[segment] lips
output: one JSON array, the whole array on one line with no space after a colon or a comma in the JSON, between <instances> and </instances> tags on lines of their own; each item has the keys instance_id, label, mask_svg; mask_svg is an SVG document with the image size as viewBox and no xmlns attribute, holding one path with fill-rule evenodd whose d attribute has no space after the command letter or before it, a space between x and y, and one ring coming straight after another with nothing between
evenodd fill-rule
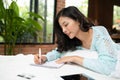
<instances>
[{"instance_id":1,"label":"lips","mask_svg":"<svg viewBox=\"0 0 120 80\"><path fill-rule=\"evenodd\" d=\"M68 36L70 36L71 33L67 33L69 34L65 34Z\"/></svg>"}]
</instances>

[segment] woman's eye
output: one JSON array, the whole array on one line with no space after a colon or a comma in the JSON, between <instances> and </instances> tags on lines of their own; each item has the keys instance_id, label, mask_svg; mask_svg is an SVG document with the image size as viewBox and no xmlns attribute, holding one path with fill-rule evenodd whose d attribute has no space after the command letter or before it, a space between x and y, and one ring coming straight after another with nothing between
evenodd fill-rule
<instances>
[{"instance_id":1,"label":"woman's eye","mask_svg":"<svg viewBox=\"0 0 120 80\"><path fill-rule=\"evenodd\" d=\"M66 28L68 24L65 24L65 26Z\"/></svg>"}]
</instances>

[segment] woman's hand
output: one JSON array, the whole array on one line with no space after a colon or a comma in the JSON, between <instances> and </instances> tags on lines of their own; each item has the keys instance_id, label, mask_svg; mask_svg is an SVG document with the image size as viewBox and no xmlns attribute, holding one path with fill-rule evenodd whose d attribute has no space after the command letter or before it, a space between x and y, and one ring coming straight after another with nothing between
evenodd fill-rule
<instances>
[{"instance_id":1,"label":"woman's hand","mask_svg":"<svg viewBox=\"0 0 120 80\"><path fill-rule=\"evenodd\" d=\"M56 61L56 62L60 64L61 63L71 63L69 62L75 63L81 65L83 64L83 59L85 58L78 56L67 56L63 57Z\"/></svg>"},{"instance_id":2,"label":"woman's hand","mask_svg":"<svg viewBox=\"0 0 120 80\"><path fill-rule=\"evenodd\" d=\"M35 64L42 64L46 62L47 60L46 56L41 56L43 55L39 56L39 54L35 54L34 56L34 60Z\"/></svg>"}]
</instances>

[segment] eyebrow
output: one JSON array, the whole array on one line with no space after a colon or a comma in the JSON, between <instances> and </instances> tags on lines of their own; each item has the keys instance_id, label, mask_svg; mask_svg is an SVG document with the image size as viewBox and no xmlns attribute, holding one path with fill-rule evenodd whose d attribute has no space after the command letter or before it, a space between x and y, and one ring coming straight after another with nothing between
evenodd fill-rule
<instances>
[{"instance_id":1,"label":"eyebrow","mask_svg":"<svg viewBox=\"0 0 120 80\"><path fill-rule=\"evenodd\" d=\"M65 20L62 24L63 26L65 24Z\"/></svg>"}]
</instances>

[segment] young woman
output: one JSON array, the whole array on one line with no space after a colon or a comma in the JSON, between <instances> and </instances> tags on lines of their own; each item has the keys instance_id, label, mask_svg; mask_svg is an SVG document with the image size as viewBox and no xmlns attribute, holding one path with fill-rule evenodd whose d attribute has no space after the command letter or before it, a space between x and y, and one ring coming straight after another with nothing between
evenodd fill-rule
<instances>
[{"instance_id":1,"label":"young woman","mask_svg":"<svg viewBox=\"0 0 120 80\"><path fill-rule=\"evenodd\" d=\"M55 60L55 59L59 58L61 59L57 60L57 63L61 63L72 62L85 67L91 70L104 74L108 75L113 71L114 71L116 65L117 59L117 51L120 50L120 46L113 41L107 31L105 27L101 26L96 26L89 21L77 8L73 6L68 6L70 7L64 8L58 13L54 22L54 26L57 39L57 47L55 50L51 50L53 51L47 53L46 56L41 56L41 58L38 57L38 54L34 56L34 61L36 64L43 63L47 61ZM87 50L96 51L98 54L98 58L96 59L91 59L78 56L61 56L64 54L68 51L79 50ZM80 54L79 52L78 54ZM39 60L40 59L42 60Z\"/></svg>"}]
</instances>

